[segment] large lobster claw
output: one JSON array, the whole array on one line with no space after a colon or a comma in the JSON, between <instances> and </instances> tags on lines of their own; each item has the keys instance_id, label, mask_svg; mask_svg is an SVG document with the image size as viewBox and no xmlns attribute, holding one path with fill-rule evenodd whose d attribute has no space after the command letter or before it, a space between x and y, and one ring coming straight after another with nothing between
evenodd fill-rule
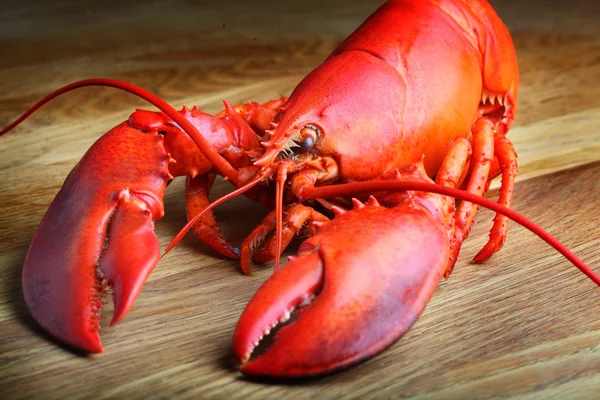
<instances>
[{"instance_id":1,"label":"large lobster claw","mask_svg":"<svg viewBox=\"0 0 600 400\"><path fill-rule=\"evenodd\" d=\"M331 222L324 223L316 234L301 245L298 256L268 279L251 300L241 317L234 334L234 350L242 364L242 373L253 376L287 377L320 375L344 368L377 354L403 335L419 317L433 293L447 266L449 254L449 238L443 227L429 211L410 198L395 208L383 208L373 198L365 205L357 201L353 210L339 213ZM274 336L272 345L259 357L248 362L254 349L262 337L270 332L279 320L285 321L292 310L303 305L312 299L313 295L317 295L311 303L298 311L295 321L281 328Z\"/></svg>"},{"instance_id":2,"label":"large lobster claw","mask_svg":"<svg viewBox=\"0 0 600 400\"><path fill-rule=\"evenodd\" d=\"M168 170L170 157L164 149L162 136L155 133L143 133L123 123L106 134L94 144L70 174L45 215L30 245L23 268L23 289L26 302L35 320L53 336L71 346L90 352L99 352L103 350L98 334L100 309L103 295L108 288L112 289L115 305L113 324L122 318L130 308L150 273L158 261L160 248L153 230L153 222L164 214L162 200L167 182L172 178Z\"/></svg>"}]
</instances>

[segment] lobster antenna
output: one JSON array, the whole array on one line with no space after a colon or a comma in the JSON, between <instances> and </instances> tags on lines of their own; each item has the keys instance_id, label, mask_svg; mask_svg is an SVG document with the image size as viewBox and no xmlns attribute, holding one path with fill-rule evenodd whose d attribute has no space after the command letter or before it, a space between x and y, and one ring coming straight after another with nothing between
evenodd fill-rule
<instances>
[{"instance_id":1,"label":"lobster antenna","mask_svg":"<svg viewBox=\"0 0 600 400\"><path fill-rule=\"evenodd\" d=\"M279 267L281 252L282 232L283 200L283 196L284 186L287 179L287 166L284 164L278 169L276 183L276 198L275 202L276 206L276 229L275 233L276 237L276 250L274 262L274 268L276 271Z\"/></svg>"},{"instance_id":2,"label":"lobster antenna","mask_svg":"<svg viewBox=\"0 0 600 400\"><path fill-rule=\"evenodd\" d=\"M271 173L272 167L265 167L258 172L254 179L245 185L229 193L214 201L188 221L188 222L177 234L172 240L167 247L161 258L163 257L178 244L185 235L202 216L208 211L213 209L224 202L244 193L252 188L265 179Z\"/></svg>"},{"instance_id":3,"label":"lobster antenna","mask_svg":"<svg viewBox=\"0 0 600 400\"><path fill-rule=\"evenodd\" d=\"M366 194L380 191L403 191L408 190L430 192L448 196L465 201L471 202L492 210L509 218L532 232L545 241L555 249L595 283L600 287L600 276L588 266L564 245L541 227L522 215L489 199L458 189L421 181L407 180L405 181L376 181L341 184L322 187L305 187L300 191L299 200L301 201L312 198L317 198Z\"/></svg>"},{"instance_id":4,"label":"lobster antenna","mask_svg":"<svg viewBox=\"0 0 600 400\"><path fill-rule=\"evenodd\" d=\"M30 108L16 120L5 128L0 131L0 137L13 129L26 119L34 112L48 102L60 95L78 88L89 86L100 86L117 88L135 95L145 100L157 108L168 116L180 126L192 139L206 157L217 170L229 180L233 182L237 182L237 172L228 161L223 158L210 144L194 126L171 106L159 97L137 86L124 82L116 80L101 78L96 78L78 81L60 88L47 95Z\"/></svg>"}]
</instances>

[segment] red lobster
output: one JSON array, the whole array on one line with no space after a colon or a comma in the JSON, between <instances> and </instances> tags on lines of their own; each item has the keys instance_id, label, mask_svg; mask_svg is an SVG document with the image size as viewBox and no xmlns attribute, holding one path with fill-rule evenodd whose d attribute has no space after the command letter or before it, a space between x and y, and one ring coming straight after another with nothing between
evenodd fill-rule
<instances>
[{"instance_id":1,"label":"red lobster","mask_svg":"<svg viewBox=\"0 0 600 400\"><path fill-rule=\"evenodd\" d=\"M162 112L138 111L97 141L70 174L43 219L31 243L23 270L23 289L29 309L37 322L57 339L88 352L103 351L97 332L99 309L107 287L112 288L115 303L114 324L126 315L160 255L152 222L163 215L162 196L172 176L187 175L188 214L198 238L227 257L241 258L243 271L249 273L251 260L262 262L275 259L276 271L247 305L234 334L234 348L245 374L281 377L318 375L344 368L382 351L405 333L421 314L442 276L450 275L463 240L468 236L479 203L498 212L487 244L474 259L484 262L503 246L509 216L544 238L600 285L600 277L535 224L510 211L517 162L513 146L506 136L515 115L518 78L515 51L508 31L485 0L390 0L377 11L296 87L290 98L232 107L226 103L225 111L214 117L195 109L178 112L151 94L122 82L100 79L77 82L50 94L0 134L6 133L47 101L64 92L86 85L111 85L139 95L160 108ZM219 203L242 192L274 209L242 244L240 253L219 231L210 210ZM248 361L259 341L300 306L296 320L278 331L270 348L255 360ZM209 206L208 193L217 172L238 188ZM301 244L297 255L284 268L277 268L282 250L302 230L312 236ZM492 178L502 175L499 203L482 198ZM463 200L456 209L454 198Z\"/></svg>"}]
</instances>

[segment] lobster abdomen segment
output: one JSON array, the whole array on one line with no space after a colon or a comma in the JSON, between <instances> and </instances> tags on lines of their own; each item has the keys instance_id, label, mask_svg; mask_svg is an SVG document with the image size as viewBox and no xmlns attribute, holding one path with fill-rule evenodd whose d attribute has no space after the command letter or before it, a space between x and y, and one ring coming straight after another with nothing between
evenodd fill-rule
<instances>
[{"instance_id":1,"label":"lobster abdomen segment","mask_svg":"<svg viewBox=\"0 0 600 400\"><path fill-rule=\"evenodd\" d=\"M163 216L162 200L167 182L171 179L168 169L170 158L163 148L163 137L155 133L143 133L123 123L100 138L90 149L70 174L42 220L28 250L23 269L23 289L26 302L35 320L52 335L69 345L92 352L102 351L98 333L99 312L106 284L113 287L115 302L114 324L126 313L159 257L158 241L153 232L153 221Z\"/></svg>"},{"instance_id":2,"label":"lobster abdomen segment","mask_svg":"<svg viewBox=\"0 0 600 400\"><path fill-rule=\"evenodd\" d=\"M234 337L234 347L238 358L245 360L263 334L272 328L272 324L313 294L317 297L307 306L298 311L296 320L276 333L273 344L264 354L242 366L244 374L277 377L320 375L349 366L374 355L390 345L410 328L422 312L435 289L447 265L448 259L448 234L429 212L409 200L400 206L388 209L372 203L338 215L333 221L324 224L317 234L304 242L299 249L299 256L273 275L257 292L240 318Z\"/></svg>"}]
</instances>

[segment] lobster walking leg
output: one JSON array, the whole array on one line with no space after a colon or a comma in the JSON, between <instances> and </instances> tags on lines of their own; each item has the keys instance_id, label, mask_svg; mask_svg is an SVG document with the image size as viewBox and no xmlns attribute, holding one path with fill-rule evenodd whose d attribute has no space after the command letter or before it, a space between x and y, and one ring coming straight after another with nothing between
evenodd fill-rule
<instances>
[{"instance_id":1,"label":"lobster walking leg","mask_svg":"<svg viewBox=\"0 0 600 400\"><path fill-rule=\"evenodd\" d=\"M516 154L513 146L509 139L504 136L500 136L495 139L494 145L495 151L502 173L502 182L498 203L510 209L513 196L515 179L517 171L517 165ZM497 214L494 219L494 224L490 232L490 239L474 258L474 262L483 262L488 259L501 248L505 241L508 227L508 218L504 215Z\"/></svg>"},{"instance_id":2,"label":"lobster walking leg","mask_svg":"<svg viewBox=\"0 0 600 400\"><path fill-rule=\"evenodd\" d=\"M483 195L488 178L492 159L494 154L494 137L493 124L484 118L480 118L475 123L472 130L473 138L473 157L471 163L471 172L466 190L471 193L478 195ZM456 222L453 247L454 253L452 256L453 260L457 259L462 243L467 237L470 230L474 222L475 214L477 210L477 205L467 202L461 202L456 214ZM453 268L453 264L446 273L447 278L451 273Z\"/></svg>"},{"instance_id":3,"label":"lobster walking leg","mask_svg":"<svg viewBox=\"0 0 600 400\"><path fill-rule=\"evenodd\" d=\"M274 259L277 252L276 237L272 235L275 231L277 214L274 210L266 216L262 222L243 242L241 248L241 261L242 271L246 274L250 274L251 270L251 260L261 263ZM284 214L282 234L281 251L285 249L296 235L303 229L308 230L308 235L314 234L314 224L329 221L328 218L310 207L299 204L288 206Z\"/></svg>"},{"instance_id":4,"label":"lobster walking leg","mask_svg":"<svg viewBox=\"0 0 600 400\"><path fill-rule=\"evenodd\" d=\"M454 188L459 186L467 173L472 151L470 141L464 138L460 138L453 142L448 151L448 153L436 175L436 184L442 186ZM450 257L445 274L447 278L454 266L461 243L457 243L456 235L452 235L450 242ZM447 210L448 214L454 215L455 211L454 202L451 202ZM452 225L449 230L454 231L454 219Z\"/></svg>"},{"instance_id":5,"label":"lobster walking leg","mask_svg":"<svg viewBox=\"0 0 600 400\"><path fill-rule=\"evenodd\" d=\"M443 162L436 176L436 183L443 186L454 187L459 187L463 177L468 169L468 162L471 156L472 149L468 139L460 138L453 142L444 161Z\"/></svg>"},{"instance_id":6,"label":"lobster walking leg","mask_svg":"<svg viewBox=\"0 0 600 400\"><path fill-rule=\"evenodd\" d=\"M216 223L213 213L209 211L203 214L200 220L194 226L194 233L203 243L225 256L234 259L239 259L239 250L232 245L220 231ZM200 175L194 178L188 177L186 180L186 194L187 200L186 205L188 220L205 209L210 203L208 198L208 194L216 176L213 173Z\"/></svg>"}]
</instances>

